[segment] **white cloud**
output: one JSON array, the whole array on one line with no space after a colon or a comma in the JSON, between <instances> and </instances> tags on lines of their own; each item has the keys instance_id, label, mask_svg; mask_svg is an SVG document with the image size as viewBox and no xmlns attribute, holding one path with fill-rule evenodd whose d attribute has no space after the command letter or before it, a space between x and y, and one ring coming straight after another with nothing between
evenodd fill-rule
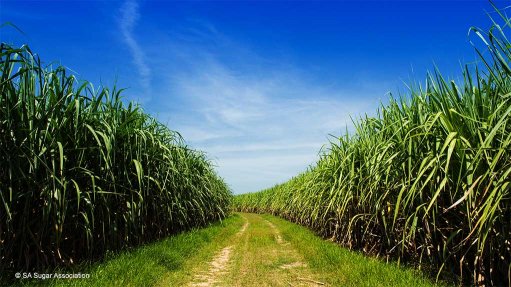
<instances>
[{"instance_id":1,"label":"white cloud","mask_svg":"<svg viewBox=\"0 0 511 287\"><path fill-rule=\"evenodd\" d=\"M195 68L185 73L173 72L171 84L175 94L182 96L194 113L184 112L174 116L172 128L177 129L191 145L207 152L217 165L220 175L226 179L236 193L254 191L271 186L295 176L317 160L319 151L328 141L328 134L341 135L351 124L350 115L356 116L375 108L378 104L374 97L369 100L361 94L369 91L341 91L315 86L291 71L287 72L274 73L270 76L262 74L250 75L231 70L213 58L201 63L195 63Z\"/></svg>"},{"instance_id":2,"label":"white cloud","mask_svg":"<svg viewBox=\"0 0 511 287\"><path fill-rule=\"evenodd\" d=\"M142 48L136 40L133 31L135 25L140 17L138 3L134 0L126 0L123 4L120 10L119 26L123 40L129 48L133 62L137 69L140 78L140 82L146 94L149 94L151 70L148 65L145 55Z\"/></svg>"},{"instance_id":3,"label":"white cloud","mask_svg":"<svg viewBox=\"0 0 511 287\"><path fill-rule=\"evenodd\" d=\"M153 103L158 105L158 117L172 129L178 130L192 147L205 151L217 166L217 170L236 193L255 191L286 181L316 162L320 149L329 142L329 134L340 135L352 126L350 115L356 117L368 111L374 112L385 92L382 83L351 83L342 89L343 83L329 83L310 74L304 68L292 63L285 63L278 59L267 59L227 37L210 24L198 21L199 25L165 33L165 37L154 40L158 47L148 52L155 55L160 51L165 51L165 57L157 57L159 62L151 63L159 82L167 84L154 93Z\"/></svg>"}]
</instances>

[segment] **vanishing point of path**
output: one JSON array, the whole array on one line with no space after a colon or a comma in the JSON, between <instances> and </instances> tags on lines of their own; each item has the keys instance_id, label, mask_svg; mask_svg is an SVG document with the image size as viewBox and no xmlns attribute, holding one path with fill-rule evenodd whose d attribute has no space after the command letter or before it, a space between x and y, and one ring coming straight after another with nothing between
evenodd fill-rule
<instances>
[{"instance_id":1,"label":"vanishing point of path","mask_svg":"<svg viewBox=\"0 0 511 287\"><path fill-rule=\"evenodd\" d=\"M206 265L196 268L194 277L188 286L308 286L324 286L323 282L317 281L300 254L291 243L283 239L278 227L258 214L240 214L243 219L244 223L238 232L233 235L227 246L220 249Z\"/></svg>"}]
</instances>

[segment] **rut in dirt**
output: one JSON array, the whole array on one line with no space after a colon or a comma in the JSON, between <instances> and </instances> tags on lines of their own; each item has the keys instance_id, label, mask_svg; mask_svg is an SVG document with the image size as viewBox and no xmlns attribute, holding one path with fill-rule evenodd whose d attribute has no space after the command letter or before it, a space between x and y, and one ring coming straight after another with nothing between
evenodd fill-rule
<instances>
[{"instance_id":1,"label":"rut in dirt","mask_svg":"<svg viewBox=\"0 0 511 287\"><path fill-rule=\"evenodd\" d=\"M231 254L234 246L233 245L229 245L218 252L213 258L209 264L209 269L205 272L198 273L194 278L194 280L188 286L200 287L204 287L215 286L219 283L222 276L228 272L228 268L229 262L231 258ZM248 220L242 215L245 221L244 225L241 228L235 236L235 238L241 237L247 229L249 225Z\"/></svg>"},{"instance_id":2,"label":"rut in dirt","mask_svg":"<svg viewBox=\"0 0 511 287\"><path fill-rule=\"evenodd\" d=\"M246 221L238 232L229 240L229 244L217 251L210 261L203 270L198 270L188 286L242 286L246 287L255 286L324 286L325 284L315 280L314 275L310 270L302 255L294 248L290 242L284 239L277 225L257 214L239 214Z\"/></svg>"}]
</instances>

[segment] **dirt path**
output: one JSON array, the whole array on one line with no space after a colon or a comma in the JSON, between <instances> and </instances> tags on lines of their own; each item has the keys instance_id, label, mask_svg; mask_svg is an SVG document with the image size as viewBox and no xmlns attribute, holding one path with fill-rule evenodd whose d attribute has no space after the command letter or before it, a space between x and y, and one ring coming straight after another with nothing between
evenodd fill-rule
<instances>
[{"instance_id":1,"label":"dirt path","mask_svg":"<svg viewBox=\"0 0 511 287\"><path fill-rule=\"evenodd\" d=\"M195 276L193 280L188 286L206 287L211 286L216 286L221 283L222 276L225 276L228 271L228 265L231 257L231 253L234 245L229 245L218 252L213 258L209 264L209 270L199 270ZM245 221L244 225L234 237L234 244L242 236L247 229L250 224L246 217L242 216Z\"/></svg>"},{"instance_id":2,"label":"dirt path","mask_svg":"<svg viewBox=\"0 0 511 287\"><path fill-rule=\"evenodd\" d=\"M314 274L311 273L300 254L295 250L291 244L282 237L281 233L276 225L256 214L241 214L245 222L239 231L229 240L229 244L217 251L208 264L196 268L193 279L189 282L188 286L248 286L325 286L320 282L314 280Z\"/></svg>"}]
</instances>

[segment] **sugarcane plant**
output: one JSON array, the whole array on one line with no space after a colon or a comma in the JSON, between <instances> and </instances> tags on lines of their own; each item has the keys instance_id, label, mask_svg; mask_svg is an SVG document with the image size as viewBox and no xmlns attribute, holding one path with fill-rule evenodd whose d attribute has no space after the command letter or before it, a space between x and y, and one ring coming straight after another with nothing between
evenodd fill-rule
<instances>
[{"instance_id":1,"label":"sugarcane plant","mask_svg":"<svg viewBox=\"0 0 511 287\"><path fill-rule=\"evenodd\" d=\"M505 31L511 27L511 20L501 11L496 9L499 21L492 19L492 27L486 32L474 27L470 29L469 36L479 57L479 64L464 66L462 80L457 81L445 79L437 69L428 75L425 83L410 85L409 93L395 97L391 96L390 103L381 106L375 116L364 116L354 122L355 132L332 139L330 143L320 154L320 160L306 171L287 182L260 192L236 196L232 204L235 210L276 214L307 226L347 247L385 258L392 258L433 272L437 279L454 278L463 284L511 285L511 145L511 44Z\"/></svg>"},{"instance_id":2,"label":"sugarcane plant","mask_svg":"<svg viewBox=\"0 0 511 287\"><path fill-rule=\"evenodd\" d=\"M212 164L204 153L188 147L180 135L144 112L137 104L125 102L121 97L122 89L102 87L96 90L89 82L80 82L64 67L45 66L27 45L16 48L3 42L0 46L0 274L5 275L7 271L35 270L40 271L58 265L69 265L85 259L90 260L100 258L108 251L113 251L155 240L188 228L200 226L226 217L231 196L229 188L216 173Z\"/></svg>"}]
</instances>

